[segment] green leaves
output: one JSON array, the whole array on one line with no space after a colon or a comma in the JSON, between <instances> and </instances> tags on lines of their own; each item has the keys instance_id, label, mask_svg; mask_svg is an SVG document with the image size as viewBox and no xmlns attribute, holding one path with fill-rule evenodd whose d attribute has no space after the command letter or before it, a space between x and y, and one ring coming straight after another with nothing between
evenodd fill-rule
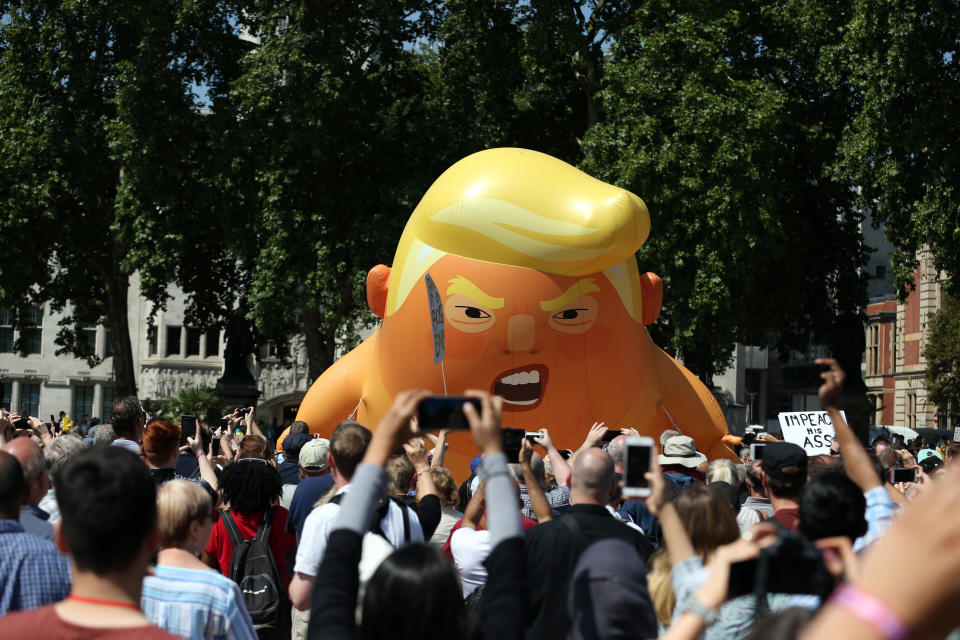
<instances>
[{"instance_id":1,"label":"green leaves","mask_svg":"<svg viewBox=\"0 0 960 640\"><path fill-rule=\"evenodd\" d=\"M928 401L942 410L948 410L955 423L960 417L960 303L956 298L944 296L942 306L938 312L930 318L929 331L923 354L926 361L926 382L928 393ZM946 417L941 415L941 422Z\"/></svg>"}]
</instances>

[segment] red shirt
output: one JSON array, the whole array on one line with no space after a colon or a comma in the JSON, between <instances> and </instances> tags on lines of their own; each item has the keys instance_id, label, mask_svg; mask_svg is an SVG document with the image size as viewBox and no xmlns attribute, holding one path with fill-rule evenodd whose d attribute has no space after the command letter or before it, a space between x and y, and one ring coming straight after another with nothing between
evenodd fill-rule
<instances>
[{"instance_id":1,"label":"red shirt","mask_svg":"<svg viewBox=\"0 0 960 640\"><path fill-rule=\"evenodd\" d=\"M179 638L151 624L133 627L99 628L80 626L60 618L52 604L28 611L13 613L3 617L0 626L0 640L20 640L24 638L41 638L45 640L122 640L133 638L140 640L179 640Z\"/></svg>"},{"instance_id":2,"label":"red shirt","mask_svg":"<svg viewBox=\"0 0 960 640\"><path fill-rule=\"evenodd\" d=\"M772 519L777 521L790 531L798 531L800 523L799 508L788 508L775 511Z\"/></svg>"},{"instance_id":3,"label":"red shirt","mask_svg":"<svg viewBox=\"0 0 960 640\"><path fill-rule=\"evenodd\" d=\"M285 531L286 520L288 515L288 510L282 507L275 507L274 518L269 538L269 545L273 553L275 562L285 585L289 585L290 579L288 575L285 559L288 549L296 546L296 536ZM208 555L217 559L221 571L226 577L230 577L230 568L233 550L233 546L222 519L218 518L214 524L206 551ZM255 536L263 517L264 511L241 514L231 510L233 516L239 530L244 539L249 540Z\"/></svg>"}]
</instances>

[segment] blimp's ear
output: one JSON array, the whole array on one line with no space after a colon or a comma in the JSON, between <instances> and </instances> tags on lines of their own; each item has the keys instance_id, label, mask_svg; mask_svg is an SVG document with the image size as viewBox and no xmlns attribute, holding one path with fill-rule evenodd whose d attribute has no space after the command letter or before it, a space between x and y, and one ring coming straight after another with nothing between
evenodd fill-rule
<instances>
[{"instance_id":1,"label":"blimp's ear","mask_svg":"<svg viewBox=\"0 0 960 640\"><path fill-rule=\"evenodd\" d=\"M374 267L369 271L366 279L367 299L368 305L371 311L378 317L383 318L385 314L387 296L388 292L388 284L391 268L381 264Z\"/></svg>"},{"instance_id":2,"label":"blimp's ear","mask_svg":"<svg viewBox=\"0 0 960 640\"><path fill-rule=\"evenodd\" d=\"M642 294L643 324L646 325L653 324L657 319L661 310L663 295L663 286L661 278L656 274L651 272L647 272L640 275L640 282ZM369 289L369 276L368 278L368 291Z\"/></svg>"}]
</instances>

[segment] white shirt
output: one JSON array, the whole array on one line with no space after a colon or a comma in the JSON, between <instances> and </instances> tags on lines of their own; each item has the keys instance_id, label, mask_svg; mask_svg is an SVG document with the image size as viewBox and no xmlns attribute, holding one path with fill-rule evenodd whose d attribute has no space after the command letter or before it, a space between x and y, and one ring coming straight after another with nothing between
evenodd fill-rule
<instances>
[{"instance_id":1,"label":"white shirt","mask_svg":"<svg viewBox=\"0 0 960 640\"><path fill-rule=\"evenodd\" d=\"M605 507L612 516L616 519L620 521L639 532L639 533L644 534L643 530L640 526L635 523L620 516L617 512L613 507L609 505L605 505Z\"/></svg>"},{"instance_id":2,"label":"white shirt","mask_svg":"<svg viewBox=\"0 0 960 640\"><path fill-rule=\"evenodd\" d=\"M111 444L111 446L121 447L135 454L139 455L140 445L133 441L121 438L119 438L114 440Z\"/></svg>"},{"instance_id":3,"label":"white shirt","mask_svg":"<svg viewBox=\"0 0 960 640\"><path fill-rule=\"evenodd\" d=\"M450 538L451 545L450 549L460 575L464 599L476 589L485 584L487 577L487 572L483 563L490 553L490 532L486 530L476 530L462 527L453 532Z\"/></svg>"},{"instance_id":4,"label":"white shirt","mask_svg":"<svg viewBox=\"0 0 960 640\"><path fill-rule=\"evenodd\" d=\"M290 509L292 499L298 485L296 484L284 484L282 487L282 491L279 505L288 510Z\"/></svg>"},{"instance_id":5,"label":"white shirt","mask_svg":"<svg viewBox=\"0 0 960 640\"><path fill-rule=\"evenodd\" d=\"M340 505L330 502L314 509L305 520L298 548L294 571L310 576L316 576L325 551L326 545L340 509ZM403 514L400 506L390 500L388 512L381 525L387 539L395 548L405 543L404 537ZM402 507L408 510L410 542L424 542L422 528L416 514L408 507ZM337 491L336 496L348 491L351 486L347 485Z\"/></svg>"}]
</instances>

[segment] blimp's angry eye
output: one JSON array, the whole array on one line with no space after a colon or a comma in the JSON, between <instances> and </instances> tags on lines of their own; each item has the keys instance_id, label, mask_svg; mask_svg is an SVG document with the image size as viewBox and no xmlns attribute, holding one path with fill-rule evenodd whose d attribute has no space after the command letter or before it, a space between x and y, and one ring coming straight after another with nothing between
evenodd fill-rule
<instances>
[{"instance_id":1,"label":"blimp's angry eye","mask_svg":"<svg viewBox=\"0 0 960 640\"><path fill-rule=\"evenodd\" d=\"M455 305L454 308L463 310L463 314L469 319L483 319L490 318L491 314L479 308L465 305Z\"/></svg>"}]
</instances>

